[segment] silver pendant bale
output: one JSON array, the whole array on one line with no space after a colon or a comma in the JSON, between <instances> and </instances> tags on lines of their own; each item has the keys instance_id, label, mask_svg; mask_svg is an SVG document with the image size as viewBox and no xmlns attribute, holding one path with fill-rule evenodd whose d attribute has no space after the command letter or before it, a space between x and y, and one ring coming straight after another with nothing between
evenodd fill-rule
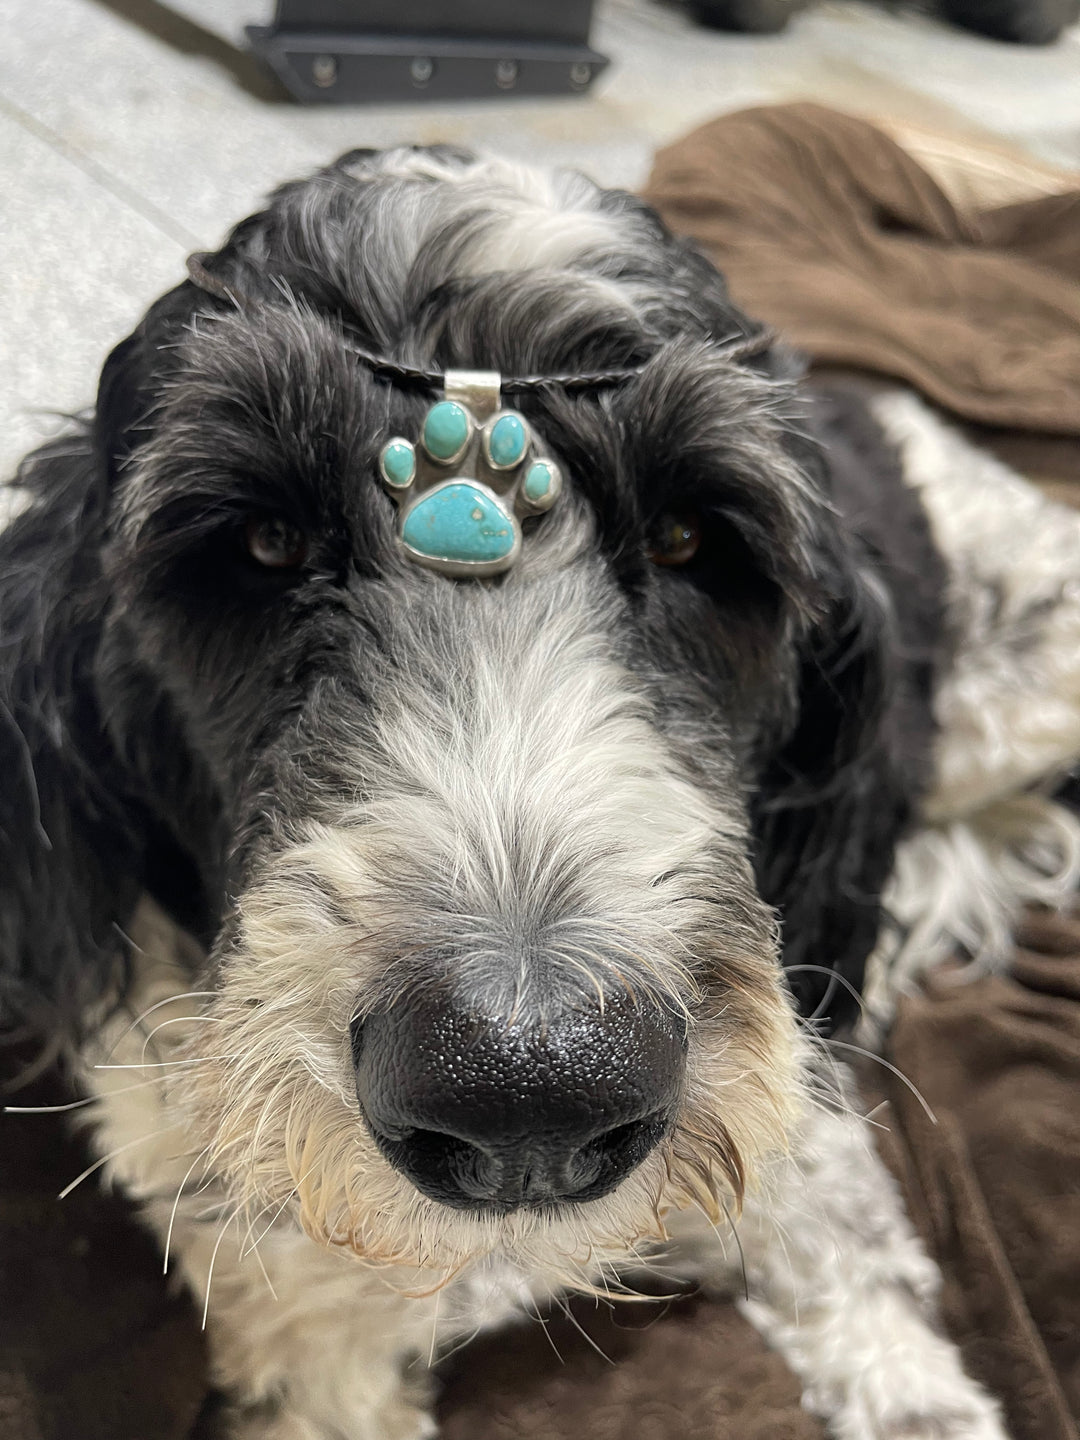
<instances>
[{"instance_id":1,"label":"silver pendant bale","mask_svg":"<svg viewBox=\"0 0 1080 1440\"><path fill-rule=\"evenodd\" d=\"M502 404L500 373L492 371L450 370L445 374L444 398L428 410L418 442L395 436L381 450L378 463L381 480L398 505L398 542L404 554L417 563L449 576L482 578L507 571L519 557L522 543L521 518L548 510L557 500L563 479L555 462L538 451L536 438L522 415Z\"/></svg>"}]
</instances>

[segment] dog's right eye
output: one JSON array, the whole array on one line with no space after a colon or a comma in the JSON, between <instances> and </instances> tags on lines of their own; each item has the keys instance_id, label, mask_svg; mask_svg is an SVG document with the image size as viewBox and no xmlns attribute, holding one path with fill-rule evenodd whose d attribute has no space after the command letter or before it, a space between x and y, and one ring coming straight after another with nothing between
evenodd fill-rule
<instances>
[{"instance_id":1,"label":"dog's right eye","mask_svg":"<svg viewBox=\"0 0 1080 1440\"><path fill-rule=\"evenodd\" d=\"M249 518L244 529L244 540L249 554L263 567L280 570L293 569L302 564L307 557L309 549L308 537L296 526L281 515L257 515Z\"/></svg>"}]
</instances>

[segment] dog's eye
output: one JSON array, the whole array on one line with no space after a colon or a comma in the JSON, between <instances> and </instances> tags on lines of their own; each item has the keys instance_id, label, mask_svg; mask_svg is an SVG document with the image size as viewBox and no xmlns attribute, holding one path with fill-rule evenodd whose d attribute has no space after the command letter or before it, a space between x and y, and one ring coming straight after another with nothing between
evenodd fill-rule
<instances>
[{"instance_id":1,"label":"dog's eye","mask_svg":"<svg viewBox=\"0 0 1080 1440\"><path fill-rule=\"evenodd\" d=\"M300 529L279 514L249 517L244 530L244 539L249 553L262 566L275 569L288 569L297 567L306 559L309 548L308 538Z\"/></svg>"},{"instance_id":2,"label":"dog's eye","mask_svg":"<svg viewBox=\"0 0 1080 1440\"><path fill-rule=\"evenodd\" d=\"M693 512L664 512L657 518L648 546L648 557L658 565L677 567L684 565L693 559L699 548L702 538L702 528L700 516Z\"/></svg>"}]
</instances>

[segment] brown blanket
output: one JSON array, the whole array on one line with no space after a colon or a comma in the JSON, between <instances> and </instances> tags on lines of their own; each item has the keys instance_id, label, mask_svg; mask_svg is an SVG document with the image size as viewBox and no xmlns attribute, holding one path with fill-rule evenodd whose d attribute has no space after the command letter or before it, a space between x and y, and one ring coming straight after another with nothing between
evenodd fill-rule
<instances>
[{"instance_id":1,"label":"brown blanket","mask_svg":"<svg viewBox=\"0 0 1080 1440\"><path fill-rule=\"evenodd\" d=\"M660 154L649 191L675 228L694 234L728 271L737 300L782 327L814 357L912 381L963 419L979 422L1041 477L1080 477L1080 201L1075 193L981 214L959 210L933 179L874 127L811 105L727 116ZM900 1008L892 1056L921 1089L938 1116L932 1126L906 1089L885 1072L866 1077L868 1092L887 1101L881 1145L907 1189L912 1214L945 1273L945 1318L972 1371L1005 1401L1014 1440L1080 1440L1080 922L1033 915L1019 943L1013 976L959 986L943 982ZM211 1440L216 1431L202 1339L189 1302L163 1288L158 1259L123 1202L88 1182L61 1204L56 1193L89 1162L58 1116L0 1115L0 1440ZM448 1440L822 1440L822 1426L800 1409L797 1383L732 1306L694 1297L675 1303L603 1307L578 1301L570 1314L478 1341L447 1365L439 1412ZM21 1105L64 1098L53 1078L18 1096Z\"/></svg>"},{"instance_id":2,"label":"brown blanket","mask_svg":"<svg viewBox=\"0 0 1080 1440\"><path fill-rule=\"evenodd\" d=\"M734 297L748 312L770 321L816 361L858 367L904 380L959 417L993 426L1080 436L1080 188L981 212L959 210L935 179L882 130L862 120L807 103L743 111L712 121L658 154L645 194L677 233L692 236L727 275Z\"/></svg>"}]
</instances>

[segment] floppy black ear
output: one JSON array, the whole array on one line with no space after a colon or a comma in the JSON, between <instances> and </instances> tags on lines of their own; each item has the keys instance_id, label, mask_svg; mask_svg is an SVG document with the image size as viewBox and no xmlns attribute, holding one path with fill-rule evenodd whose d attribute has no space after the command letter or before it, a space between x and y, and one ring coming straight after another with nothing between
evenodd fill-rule
<instances>
[{"instance_id":1,"label":"floppy black ear","mask_svg":"<svg viewBox=\"0 0 1080 1440\"><path fill-rule=\"evenodd\" d=\"M861 390L837 383L812 390L815 426L825 448L803 457L835 509L821 518L816 554L825 606L802 640L798 660L796 720L778 750L766 759L752 810L759 889L781 914L784 962L802 1012L827 1028L853 1018L864 972L882 921L881 894L893 867L896 848L930 779L934 736L933 695L944 645L946 573L917 495L905 484L900 462L866 409Z\"/></svg>"},{"instance_id":2,"label":"floppy black ear","mask_svg":"<svg viewBox=\"0 0 1080 1440\"><path fill-rule=\"evenodd\" d=\"M87 1003L123 979L124 948L115 927L131 911L137 891L140 842L128 811L122 768L107 735L93 683L104 604L100 562L107 495L94 460L89 434L84 432L44 447L21 465L18 480L30 503L0 535L0 847L0 1004L4 1027L23 1022L51 1032L78 1019Z\"/></svg>"},{"instance_id":3,"label":"floppy black ear","mask_svg":"<svg viewBox=\"0 0 1080 1440\"><path fill-rule=\"evenodd\" d=\"M801 1012L827 1030L850 1019L858 1005L851 990L861 991L866 961L875 944L881 917L881 892L891 872L896 845L909 821L917 790L911 767L895 732L896 679L890 653L894 638L881 600L852 574L832 601L828 614L806 639L800 660L797 691L798 719L786 742L767 764L751 806L758 885L764 899L777 908L781 919L783 961Z\"/></svg>"},{"instance_id":4,"label":"floppy black ear","mask_svg":"<svg viewBox=\"0 0 1080 1440\"><path fill-rule=\"evenodd\" d=\"M76 1037L93 1001L123 996L129 954L123 931L140 894L149 888L180 921L196 928L206 911L201 879L178 837L180 797L194 788L185 772L184 745L167 698L154 686L112 605L103 562L107 540L111 475L120 457L109 450L112 408L135 412L124 367L133 363L130 341L119 347L105 372L98 422L40 449L23 462L15 482L25 506L0 535L0 1030L23 1026L57 1041ZM154 776L155 753L168 756L168 777Z\"/></svg>"}]
</instances>

